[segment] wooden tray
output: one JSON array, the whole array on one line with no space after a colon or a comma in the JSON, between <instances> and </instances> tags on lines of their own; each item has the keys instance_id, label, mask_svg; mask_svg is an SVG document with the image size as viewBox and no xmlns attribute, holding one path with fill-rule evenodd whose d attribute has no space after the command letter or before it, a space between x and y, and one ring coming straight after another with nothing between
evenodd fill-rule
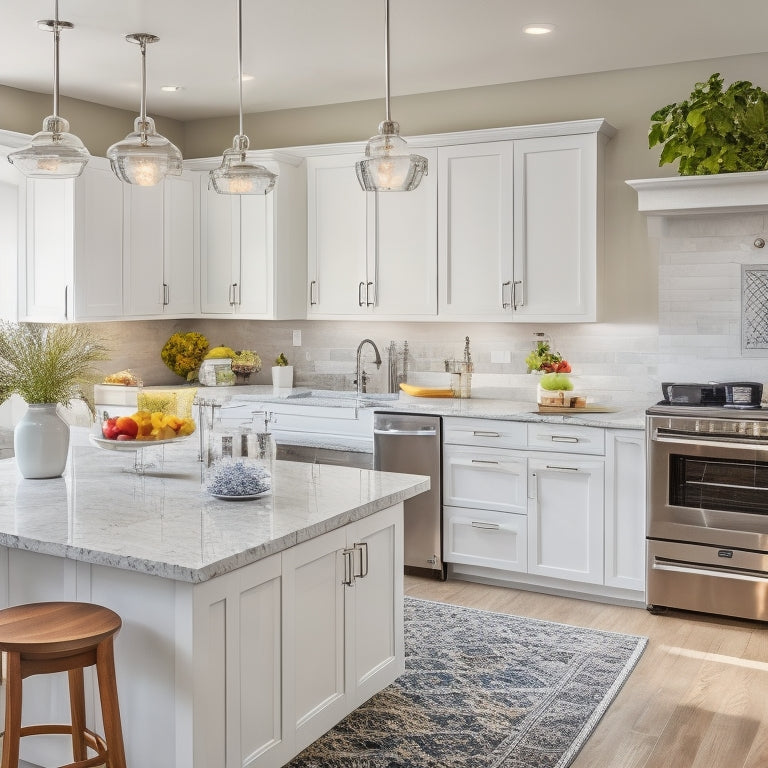
<instances>
[{"instance_id":1,"label":"wooden tray","mask_svg":"<svg viewBox=\"0 0 768 768\"><path fill-rule=\"evenodd\" d=\"M552 406L538 405L538 413L578 415L584 413L614 413L619 411L619 408L596 404L587 404L586 406L580 407Z\"/></svg>"}]
</instances>

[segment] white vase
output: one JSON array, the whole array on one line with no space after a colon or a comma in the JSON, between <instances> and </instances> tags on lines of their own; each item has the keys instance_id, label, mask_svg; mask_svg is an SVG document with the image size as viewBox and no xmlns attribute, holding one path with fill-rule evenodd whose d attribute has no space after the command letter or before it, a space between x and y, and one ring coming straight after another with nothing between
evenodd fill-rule
<instances>
[{"instance_id":1,"label":"white vase","mask_svg":"<svg viewBox=\"0 0 768 768\"><path fill-rule=\"evenodd\" d=\"M272 366L272 380L274 388L292 388L293 384L293 366L289 365L290 366Z\"/></svg>"},{"instance_id":2,"label":"white vase","mask_svg":"<svg viewBox=\"0 0 768 768\"><path fill-rule=\"evenodd\" d=\"M58 414L56 404L29 404L26 412L14 429L14 449L17 465L23 477L29 479L41 479L58 477L62 475L66 465L69 445L70 427Z\"/></svg>"}]
</instances>

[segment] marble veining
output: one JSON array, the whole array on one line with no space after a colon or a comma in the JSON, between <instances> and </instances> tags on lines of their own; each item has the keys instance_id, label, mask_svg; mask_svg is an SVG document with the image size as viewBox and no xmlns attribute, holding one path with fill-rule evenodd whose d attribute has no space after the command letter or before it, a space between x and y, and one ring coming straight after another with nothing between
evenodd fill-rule
<instances>
[{"instance_id":1,"label":"marble veining","mask_svg":"<svg viewBox=\"0 0 768 768\"><path fill-rule=\"evenodd\" d=\"M134 470L134 452L105 451L87 443L87 430L73 427L69 459L64 477L47 480L25 480L19 475L14 459L0 460L0 545L130 570L186 582L200 583L387 508L429 489L429 479L423 476L386 473L336 466L274 461L272 494L249 501L219 500L204 491L202 465L197 461L195 440L163 447L162 467L139 475Z\"/></svg>"}]
</instances>

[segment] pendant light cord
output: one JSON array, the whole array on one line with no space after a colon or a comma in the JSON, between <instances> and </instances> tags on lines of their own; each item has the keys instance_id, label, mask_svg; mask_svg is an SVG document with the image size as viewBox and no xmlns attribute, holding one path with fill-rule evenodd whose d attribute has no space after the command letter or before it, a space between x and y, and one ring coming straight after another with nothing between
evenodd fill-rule
<instances>
[{"instance_id":1,"label":"pendant light cord","mask_svg":"<svg viewBox=\"0 0 768 768\"><path fill-rule=\"evenodd\" d=\"M53 96L53 116L58 118L59 104L59 50L60 32L59 21L58 0L55 0L53 33L54 35L54 73Z\"/></svg>"},{"instance_id":2,"label":"pendant light cord","mask_svg":"<svg viewBox=\"0 0 768 768\"><path fill-rule=\"evenodd\" d=\"M389 61L390 55L389 26L389 0L385 0L385 84L385 102L386 122L391 121L390 102L390 65Z\"/></svg>"},{"instance_id":3,"label":"pendant light cord","mask_svg":"<svg viewBox=\"0 0 768 768\"><path fill-rule=\"evenodd\" d=\"M140 116L142 124L146 124L146 40L142 38L139 40L141 55L141 91L140 112Z\"/></svg>"},{"instance_id":4,"label":"pendant light cord","mask_svg":"<svg viewBox=\"0 0 768 768\"><path fill-rule=\"evenodd\" d=\"M238 82L239 104L239 135L243 136L244 132L242 86L242 53L243 49L242 42L242 0L238 0L238 17L237 21L238 41Z\"/></svg>"}]
</instances>

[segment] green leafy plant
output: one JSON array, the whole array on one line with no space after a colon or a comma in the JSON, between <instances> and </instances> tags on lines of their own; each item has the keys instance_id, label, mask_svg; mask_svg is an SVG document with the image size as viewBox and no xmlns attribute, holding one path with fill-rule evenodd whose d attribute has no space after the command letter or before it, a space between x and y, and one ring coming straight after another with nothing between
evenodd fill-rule
<instances>
[{"instance_id":1,"label":"green leafy plant","mask_svg":"<svg viewBox=\"0 0 768 768\"><path fill-rule=\"evenodd\" d=\"M279 366L281 367L290 365L287 358L282 351L275 360L275 366Z\"/></svg>"},{"instance_id":2,"label":"green leafy plant","mask_svg":"<svg viewBox=\"0 0 768 768\"><path fill-rule=\"evenodd\" d=\"M93 386L104 375L93 366L95 362L109 359L108 350L88 326L73 324L53 325L0 322L0 403L5 402L12 394L17 394L29 404L55 403L69 408L72 400L82 400L94 417Z\"/></svg>"},{"instance_id":3,"label":"green leafy plant","mask_svg":"<svg viewBox=\"0 0 768 768\"><path fill-rule=\"evenodd\" d=\"M679 174L684 175L701 175L765 170L768 165L768 93L746 81L736 81L724 90L720 73L715 73L704 83L697 83L687 100L667 105L653 113L649 133L649 148L663 143L659 166L679 160Z\"/></svg>"},{"instance_id":4,"label":"green leafy plant","mask_svg":"<svg viewBox=\"0 0 768 768\"><path fill-rule=\"evenodd\" d=\"M173 333L161 350L161 359L174 373L188 380L195 380L201 363L209 349L209 342L205 336L196 332Z\"/></svg>"}]
</instances>

